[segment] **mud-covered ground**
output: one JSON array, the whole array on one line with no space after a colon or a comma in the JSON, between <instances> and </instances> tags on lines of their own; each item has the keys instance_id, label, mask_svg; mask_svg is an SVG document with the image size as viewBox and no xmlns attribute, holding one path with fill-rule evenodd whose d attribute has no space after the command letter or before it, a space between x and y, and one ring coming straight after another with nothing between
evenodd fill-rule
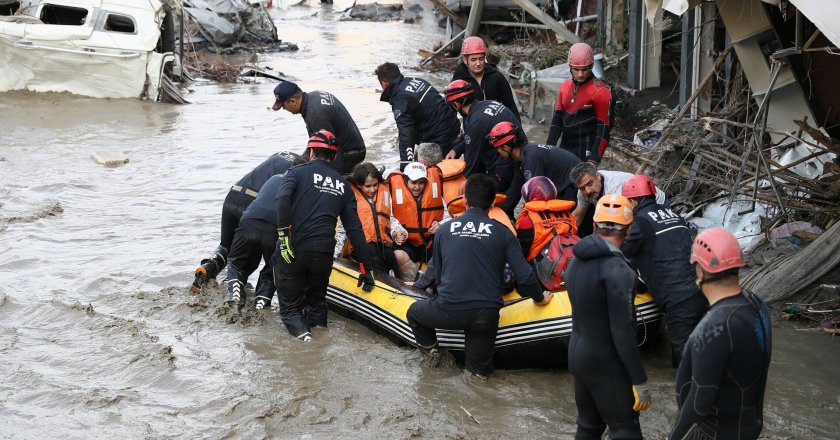
<instances>
[{"instance_id":1,"label":"mud-covered ground","mask_svg":"<svg viewBox=\"0 0 840 440\"><path fill-rule=\"evenodd\" d=\"M417 351L395 346L359 324L332 315L329 330L319 329L308 345L289 337L271 312L234 315L223 306L218 288L195 296L188 289L196 262L216 245L222 200L229 186L275 150L301 151L306 135L301 117L271 110L273 82L250 84L194 83L189 105L175 106L130 100L101 100L54 94L0 93L0 250L0 438L375 438L570 438L574 431L575 410L570 375L564 371L499 371L488 383L465 382L457 368L423 369ZM415 24L340 21L327 9L306 5L273 11L282 38L300 45L300 52L264 54L259 61L297 79L303 90L322 89L336 94L353 114L368 144L369 159L381 164L396 162L395 129L388 104L379 102L373 69L384 60L411 67L419 61L415 51L444 38L429 17ZM766 402L766 438L835 438L840 430L840 385L837 380L838 342L823 335L776 324L774 356ZM664 345L656 341L643 354L654 392L654 407L640 419L647 438L664 438L676 415L672 375ZM118 168L103 168L89 158L97 149L124 152L131 162ZM448 78L435 75L433 83L443 88Z\"/></svg>"}]
</instances>

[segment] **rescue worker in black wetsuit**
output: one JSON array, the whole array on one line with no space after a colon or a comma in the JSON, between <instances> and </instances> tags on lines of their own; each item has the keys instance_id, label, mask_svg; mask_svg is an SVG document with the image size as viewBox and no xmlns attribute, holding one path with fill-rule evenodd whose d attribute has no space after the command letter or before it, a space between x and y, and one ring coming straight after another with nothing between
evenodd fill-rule
<instances>
[{"instance_id":1,"label":"rescue worker in black wetsuit","mask_svg":"<svg viewBox=\"0 0 840 440\"><path fill-rule=\"evenodd\" d=\"M763 428L763 402L772 349L772 331L769 310L758 296L741 288L738 276L739 269L745 265L737 239L721 227L702 231L694 241L690 261L695 264L696 281L711 306L709 311L690 335L677 373L676 392L680 412L669 438L673 440L692 439L714 439L753 440L758 438Z\"/></svg>"},{"instance_id":2,"label":"rescue worker in black wetsuit","mask_svg":"<svg viewBox=\"0 0 840 440\"><path fill-rule=\"evenodd\" d=\"M637 345L633 300L636 274L620 251L633 219L632 208L629 201L620 195L608 194L598 200L594 217L594 234L583 238L573 249L574 256L564 277L573 311L571 335L568 352L569 370L574 377L576 406L578 410L576 440L601 439L604 429L609 426L610 437L616 439L642 439L638 411L650 407L650 390Z\"/></svg>"},{"instance_id":3,"label":"rescue worker in black wetsuit","mask_svg":"<svg viewBox=\"0 0 840 440\"><path fill-rule=\"evenodd\" d=\"M274 88L275 102L271 109L276 111L282 108L293 114L299 114L303 117L307 131L310 136L323 129L335 134L341 149L332 165L342 174L349 173L355 165L363 161L366 155L366 149L364 141L358 128L352 117L342 103L334 96L328 92L316 91L304 93L295 83L283 81Z\"/></svg>"},{"instance_id":4,"label":"rescue worker in black wetsuit","mask_svg":"<svg viewBox=\"0 0 840 440\"><path fill-rule=\"evenodd\" d=\"M649 176L635 175L626 180L622 187L622 194L634 204L633 213L634 217L633 228L621 250L636 268L655 301L666 315L666 332L671 345L672 366L676 368L681 360L683 348L690 333L708 310L708 303L694 282L694 269L689 261L692 241L688 227L682 217L663 205L656 203L656 188Z\"/></svg>"},{"instance_id":5,"label":"rescue worker in black wetsuit","mask_svg":"<svg viewBox=\"0 0 840 440\"><path fill-rule=\"evenodd\" d=\"M550 179L554 184L557 191L556 198L563 200L577 201L577 190L570 180L570 171L581 161L574 155L556 146L528 143L521 128L509 122L501 122L493 127L488 136L491 145L495 148L503 159L513 161L517 164L511 189L516 188L515 196L521 191L522 185L533 177L544 176ZM517 196L514 204L520 200Z\"/></svg>"},{"instance_id":6,"label":"rescue worker in black wetsuit","mask_svg":"<svg viewBox=\"0 0 840 440\"><path fill-rule=\"evenodd\" d=\"M610 87L604 82L593 75L594 55L591 47L585 43L576 43L569 49L568 62L572 76L560 85L558 92L558 96L546 143L554 146L560 141L559 146L578 156L582 160L598 165L608 145L611 124L612 98Z\"/></svg>"},{"instance_id":7,"label":"rescue worker in black wetsuit","mask_svg":"<svg viewBox=\"0 0 840 440\"><path fill-rule=\"evenodd\" d=\"M486 378L494 369L493 361L503 290L501 275L506 262L510 264L518 282L519 294L531 297L539 305L549 304L551 293L543 291L535 275L523 256L518 242L512 232L504 225L490 218L487 213L493 204L496 192L495 183L491 177L479 174L470 177L465 184L465 196L468 209L464 214L444 224L436 234L432 262L429 266L439 291L434 298L414 302L407 311L408 324L412 329L417 343L429 358L428 363L435 366L439 358L435 328L457 329L465 331L465 367L468 372L480 378Z\"/></svg>"},{"instance_id":8,"label":"rescue worker in black wetsuit","mask_svg":"<svg viewBox=\"0 0 840 440\"><path fill-rule=\"evenodd\" d=\"M251 171L240 179L231 188L224 200L221 221L221 240L211 257L201 260L200 265L196 270L192 289L197 292L209 279L215 279L227 263L228 255L234 239L234 235L243 214L246 209L256 197L262 186L273 175L285 173L300 156L289 152L281 152L272 155Z\"/></svg>"},{"instance_id":9,"label":"rescue worker in black wetsuit","mask_svg":"<svg viewBox=\"0 0 840 440\"><path fill-rule=\"evenodd\" d=\"M402 75L398 66L387 61L376 68L375 73L383 91L379 100L390 103L397 126L401 170L408 163L414 160L414 150L416 145L427 142L438 144L445 155L459 141L461 128L456 114L446 103L437 90L426 81L419 78L407 78Z\"/></svg>"},{"instance_id":10,"label":"rescue worker in black wetsuit","mask_svg":"<svg viewBox=\"0 0 840 440\"><path fill-rule=\"evenodd\" d=\"M487 49L483 40L475 35L464 39L461 48L462 62L458 64L453 74L451 81L464 80L472 84L475 97L478 101L491 100L503 103L516 117L517 121L522 121L520 116L511 87L504 75L492 64L487 63L486 57Z\"/></svg>"},{"instance_id":11,"label":"rescue worker in black wetsuit","mask_svg":"<svg viewBox=\"0 0 840 440\"><path fill-rule=\"evenodd\" d=\"M445 92L446 101L464 118L464 142L460 143L446 155L446 159L452 159L462 156L467 165L463 175L468 177L477 173L487 173L496 178L499 191L508 197L500 206L512 219L514 209L519 199L519 188L511 188L515 172L515 162L502 158L487 138L492 128L501 122L519 123L512 111L497 101L476 101L473 92L472 86L468 81L456 80L449 84ZM523 142L528 142L523 132Z\"/></svg>"},{"instance_id":12,"label":"rescue worker in black wetsuit","mask_svg":"<svg viewBox=\"0 0 840 440\"><path fill-rule=\"evenodd\" d=\"M289 333L305 342L311 340L311 328L315 326L327 326L327 310L325 298L332 267L337 219L340 216L347 235L362 261L359 281L365 291L373 290L374 283L373 274L365 269L369 260L365 239L356 206L356 200L350 185L330 164L337 154L339 147L333 134L324 129L311 137L307 145L311 160L307 163L290 169L276 194L278 237L274 269L274 278L277 289L281 318Z\"/></svg>"},{"instance_id":13,"label":"rescue worker in black wetsuit","mask_svg":"<svg viewBox=\"0 0 840 440\"><path fill-rule=\"evenodd\" d=\"M255 291L255 309L260 310L270 305L275 289L272 272L273 268L271 260L277 241L277 209L275 197L285 173L273 176L265 183L257 197L244 212L234 238L228 266L228 285L226 301L230 307L241 311L246 304L246 293L244 287L248 277L258 268L261 256L265 264L259 275Z\"/></svg>"}]
</instances>

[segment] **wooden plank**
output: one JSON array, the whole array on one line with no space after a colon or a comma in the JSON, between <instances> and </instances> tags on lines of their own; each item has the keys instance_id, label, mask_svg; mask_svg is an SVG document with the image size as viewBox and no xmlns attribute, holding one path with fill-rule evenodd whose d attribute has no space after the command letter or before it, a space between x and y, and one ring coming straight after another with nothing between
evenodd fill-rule
<instances>
[{"instance_id":1,"label":"wooden plank","mask_svg":"<svg viewBox=\"0 0 840 440\"><path fill-rule=\"evenodd\" d=\"M456 35L453 39L442 45L439 49L434 52L427 58L421 61L420 66L423 66L439 54L455 41L461 38L466 32L466 30L462 30L461 32Z\"/></svg>"},{"instance_id":2,"label":"wooden plank","mask_svg":"<svg viewBox=\"0 0 840 440\"><path fill-rule=\"evenodd\" d=\"M535 18L547 26L556 33L558 38L564 41L575 43L579 42L580 38L560 23L559 23L529 0L513 0L516 4Z\"/></svg>"},{"instance_id":3,"label":"wooden plank","mask_svg":"<svg viewBox=\"0 0 840 440\"><path fill-rule=\"evenodd\" d=\"M467 37L473 36L477 36L479 28L485 1L483 0L473 0L470 8L470 12L465 29Z\"/></svg>"},{"instance_id":4,"label":"wooden plank","mask_svg":"<svg viewBox=\"0 0 840 440\"><path fill-rule=\"evenodd\" d=\"M546 30L551 30L548 26L540 24L528 23L515 22L493 21L482 21L481 24L488 25L502 26L511 27L519 27L532 28Z\"/></svg>"}]
</instances>

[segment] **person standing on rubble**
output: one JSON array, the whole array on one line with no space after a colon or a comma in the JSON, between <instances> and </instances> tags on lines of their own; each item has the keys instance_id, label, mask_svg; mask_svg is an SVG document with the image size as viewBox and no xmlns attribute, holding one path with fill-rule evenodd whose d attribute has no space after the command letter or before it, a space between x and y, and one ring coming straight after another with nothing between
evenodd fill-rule
<instances>
[{"instance_id":1,"label":"person standing on rubble","mask_svg":"<svg viewBox=\"0 0 840 440\"><path fill-rule=\"evenodd\" d=\"M596 165L600 163L608 144L611 125L612 95L608 85L593 75L594 57L592 47L585 43L576 43L569 49L568 62L572 77L563 82L558 91L558 96L546 143L550 145L557 145L557 141L561 140L559 146L578 156L582 162L588 161Z\"/></svg>"},{"instance_id":2,"label":"person standing on rubble","mask_svg":"<svg viewBox=\"0 0 840 440\"><path fill-rule=\"evenodd\" d=\"M694 241L689 261L695 265L696 281L710 305L710 310L691 333L677 373L676 386L679 414L669 436L671 440L694 438L753 440L758 438L763 428L763 402L772 350L772 330L769 311L765 303L755 294L742 288L739 279L739 271L745 264L737 239L723 228L713 228L701 232Z\"/></svg>"},{"instance_id":3,"label":"person standing on rubble","mask_svg":"<svg viewBox=\"0 0 840 440\"><path fill-rule=\"evenodd\" d=\"M484 41L480 37L472 36L464 39L461 49L462 62L458 64L453 74L451 81L464 80L472 83L475 99L479 101L491 100L503 103L517 118L518 123L521 119L511 87L502 73L492 64L487 63L486 55L487 49Z\"/></svg>"},{"instance_id":4,"label":"person standing on rubble","mask_svg":"<svg viewBox=\"0 0 840 440\"><path fill-rule=\"evenodd\" d=\"M672 366L676 368L682 357L683 348L688 337L707 311L708 303L694 282L694 269L689 261L692 241L688 227L682 217L666 207L657 203L655 198L656 188L649 176L635 175L624 182L621 194L632 202L634 216L633 229L622 247L622 251L635 267L657 304L666 315L666 333L671 344Z\"/></svg>"},{"instance_id":5,"label":"person standing on rubble","mask_svg":"<svg viewBox=\"0 0 840 440\"><path fill-rule=\"evenodd\" d=\"M193 292L198 292L207 281L215 279L227 263L228 254L234 240L234 236L244 212L255 199L263 185L274 175L285 173L292 165L305 162L306 158L290 152L279 152L271 156L240 179L231 188L224 200L221 221L221 241L210 257L201 260L200 265L195 271L195 276L192 286Z\"/></svg>"},{"instance_id":6,"label":"person standing on rubble","mask_svg":"<svg viewBox=\"0 0 840 440\"><path fill-rule=\"evenodd\" d=\"M334 96L328 92L316 91L304 93L295 83L284 81L277 85L274 90L275 100L272 109L276 111L283 109L293 114L299 114L303 117L309 137L321 130L326 130L335 134L341 149L332 165L336 169L343 175L349 173L355 165L363 161L366 155L366 149L364 141L356 124L344 105Z\"/></svg>"},{"instance_id":7,"label":"person standing on rubble","mask_svg":"<svg viewBox=\"0 0 840 440\"><path fill-rule=\"evenodd\" d=\"M374 72L383 91L379 100L391 104L398 131L398 145L402 171L409 162L415 161L414 150L418 144L426 142L438 144L445 155L461 138L461 128L456 114L447 104L436 89L428 82L419 78L405 78L395 63L386 62L378 66Z\"/></svg>"}]
</instances>

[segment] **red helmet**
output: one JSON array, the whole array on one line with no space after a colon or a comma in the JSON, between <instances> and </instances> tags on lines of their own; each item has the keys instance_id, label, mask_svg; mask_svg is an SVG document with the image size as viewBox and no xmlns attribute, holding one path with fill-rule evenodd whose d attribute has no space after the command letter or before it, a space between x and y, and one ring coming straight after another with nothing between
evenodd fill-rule
<instances>
[{"instance_id":1,"label":"red helmet","mask_svg":"<svg viewBox=\"0 0 840 440\"><path fill-rule=\"evenodd\" d=\"M524 132L522 132L521 128L508 121L503 121L494 126L486 137L488 141L494 148L498 148L502 146L508 145L515 148L521 146L525 141Z\"/></svg>"},{"instance_id":2,"label":"red helmet","mask_svg":"<svg viewBox=\"0 0 840 440\"><path fill-rule=\"evenodd\" d=\"M703 231L697 236L693 244L690 258L690 262L699 264L702 269L709 273L719 273L731 269L745 266L745 262L742 256L740 245L734 235L722 228L712 228Z\"/></svg>"},{"instance_id":3,"label":"red helmet","mask_svg":"<svg viewBox=\"0 0 840 440\"><path fill-rule=\"evenodd\" d=\"M522 186L521 193L526 202L551 200L557 198L557 192L555 184L548 178L544 176L537 176L530 179Z\"/></svg>"},{"instance_id":4,"label":"red helmet","mask_svg":"<svg viewBox=\"0 0 840 440\"><path fill-rule=\"evenodd\" d=\"M592 47L586 43L577 43L570 47L568 58L568 63L570 67L588 67L594 65L594 57Z\"/></svg>"},{"instance_id":5,"label":"red helmet","mask_svg":"<svg viewBox=\"0 0 840 440\"><path fill-rule=\"evenodd\" d=\"M632 198L648 196L655 196L656 192L656 188L651 178L645 175L634 175L627 179L623 184L621 194L628 199Z\"/></svg>"},{"instance_id":6,"label":"red helmet","mask_svg":"<svg viewBox=\"0 0 840 440\"><path fill-rule=\"evenodd\" d=\"M474 99L473 88L472 84L467 81L458 79L451 82L447 87L445 91L445 98L447 102L452 102L460 100L463 98L463 104L466 104L470 102Z\"/></svg>"},{"instance_id":7,"label":"red helmet","mask_svg":"<svg viewBox=\"0 0 840 440\"><path fill-rule=\"evenodd\" d=\"M465 39L462 44L461 51L461 55L469 55L473 54L486 53L486 47L484 41L480 37L472 36Z\"/></svg>"},{"instance_id":8,"label":"red helmet","mask_svg":"<svg viewBox=\"0 0 840 440\"><path fill-rule=\"evenodd\" d=\"M334 152L339 152L339 147L335 135L331 132L323 128L311 136L307 144L307 148L316 148L327 149Z\"/></svg>"}]
</instances>

